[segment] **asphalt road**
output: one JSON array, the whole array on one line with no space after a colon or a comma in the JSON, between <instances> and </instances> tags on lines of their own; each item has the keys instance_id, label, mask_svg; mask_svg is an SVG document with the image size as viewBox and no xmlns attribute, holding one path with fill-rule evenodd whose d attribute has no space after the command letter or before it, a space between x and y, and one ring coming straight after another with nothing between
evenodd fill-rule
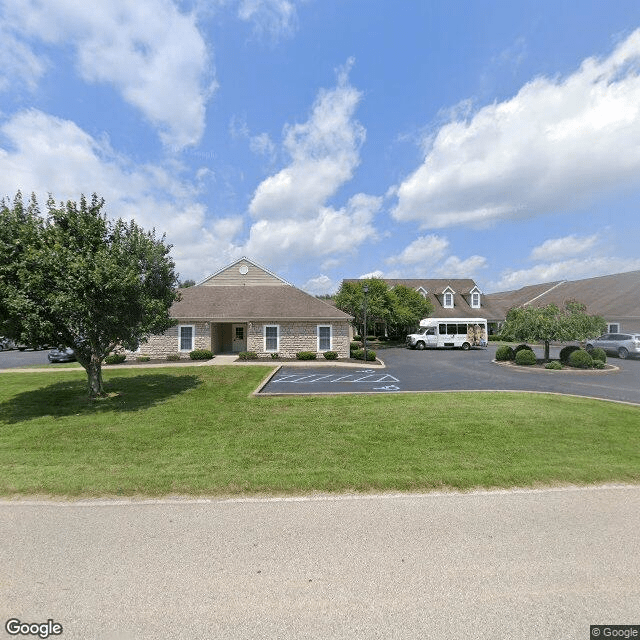
<instances>
[{"instance_id":1,"label":"asphalt road","mask_svg":"<svg viewBox=\"0 0 640 640\"><path fill-rule=\"evenodd\" d=\"M283 500L243 500L65 503L0 503L0 637L9 637L3 627L10 617L26 622L55 621L63 626L62 639L307 639L485 639L588 640L590 624L640 624L640 555L637 548L640 525L640 487L630 487L390 496L307 498Z\"/></svg>"},{"instance_id":2,"label":"asphalt road","mask_svg":"<svg viewBox=\"0 0 640 640\"><path fill-rule=\"evenodd\" d=\"M0 369L7 369L33 365L45 365L49 364L47 356L49 350L30 350L21 351L15 349L0 351Z\"/></svg>"},{"instance_id":3,"label":"asphalt road","mask_svg":"<svg viewBox=\"0 0 640 640\"><path fill-rule=\"evenodd\" d=\"M359 392L394 393L407 391L494 390L528 391L572 394L640 404L640 359L627 359L609 358L608 363L616 366L620 370L612 372L564 370L560 371L534 370L524 367L506 366L492 362L497 347L491 345L486 349L465 351L457 350L434 350L416 351L403 348L392 348L380 350L377 355L385 362L386 368L371 366L347 370L322 366L303 369L283 366L262 390L261 394L292 393L350 393ZM552 348L550 356L558 358L559 348ZM542 349L535 349L538 358L543 356Z\"/></svg>"}]
</instances>

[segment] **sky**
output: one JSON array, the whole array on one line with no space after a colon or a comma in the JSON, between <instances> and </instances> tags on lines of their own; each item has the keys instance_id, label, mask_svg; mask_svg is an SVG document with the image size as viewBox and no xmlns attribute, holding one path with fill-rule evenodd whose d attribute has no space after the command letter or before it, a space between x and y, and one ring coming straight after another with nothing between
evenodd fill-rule
<instances>
[{"instance_id":1,"label":"sky","mask_svg":"<svg viewBox=\"0 0 640 640\"><path fill-rule=\"evenodd\" d=\"M463 2L407 0L0 0L0 197L35 193L43 209L49 193L59 202L95 193L105 198L109 217L130 219L165 236L181 279L200 280L244 255L313 295L334 293L344 278L473 278L483 292L505 291L536 283L576 279L640 269L640 3L635 0L470 0Z\"/></svg>"}]
</instances>

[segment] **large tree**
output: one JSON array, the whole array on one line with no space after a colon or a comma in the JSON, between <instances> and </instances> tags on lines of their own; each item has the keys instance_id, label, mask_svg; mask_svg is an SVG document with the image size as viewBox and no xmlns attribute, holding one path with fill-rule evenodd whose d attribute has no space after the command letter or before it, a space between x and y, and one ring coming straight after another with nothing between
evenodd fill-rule
<instances>
[{"instance_id":1,"label":"large tree","mask_svg":"<svg viewBox=\"0 0 640 640\"><path fill-rule=\"evenodd\" d=\"M532 306L513 308L508 312L505 323L500 332L501 338L509 340L540 342L544 342L544 360L549 360L550 342L580 341L600 334L606 330L606 322L602 317L587 315L585 305L575 301L567 301L563 310L553 303L542 307L532 307Z\"/></svg>"},{"instance_id":2,"label":"large tree","mask_svg":"<svg viewBox=\"0 0 640 640\"><path fill-rule=\"evenodd\" d=\"M385 323L393 335L401 335L406 332L406 328L413 328L433 311L433 307L430 301L424 298L417 292L405 286L398 286L391 288L383 279L375 278L370 278L352 282L343 281L342 285L335 298L336 306L354 317L354 322L359 331L363 332L364 316L364 286L368 286L367 299L367 329L376 322L381 322Z\"/></svg>"},{"instance_id":3,"label":"large tree","mask_svg":"<svg viewBox=\"0 0 640 640\"><path fill-rule=\"evenodd\" d=\"M86 369L90 397L103 396L102 361L115 348L135 349L141 340L153 333L160 333L174 324L169 315L169 308L177 297L178 278L164 237L156 239L155 230L146 232L134 222L110 221L102 211L105 202L94 193L89 202L83 195L78 203L71 201L57 206L51 195L47 203L47 216L42 217L34 195L26 207L19 192L10 206L4 199L0 204L0 332L26 344L60 344L74 348L79 363Z\"/></svg>"}]
</instances>

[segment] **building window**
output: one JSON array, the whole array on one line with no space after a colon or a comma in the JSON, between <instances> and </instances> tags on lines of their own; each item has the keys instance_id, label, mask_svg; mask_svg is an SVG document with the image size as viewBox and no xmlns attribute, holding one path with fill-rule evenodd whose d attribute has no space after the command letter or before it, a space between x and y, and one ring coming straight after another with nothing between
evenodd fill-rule
<instances>
[{"instance_id":1,"label":"building window","mask_svg":"<svg viewBox=\"0 0 640 640\"><path fill-rule=\"evenodd\" d=\"M179 352L189 352L194 349L195 327L192 325L180 325L178 329L179 341Z\"/></svg>"},{"instance_id":2,"label":"building window","mask_svg":"<svg viewBox=\"0 0 640 640\"><path fill-rule=\"evenodd\" d=\"M620 324L618 323L608 323L607 327L607 332L610 333L619 333L620 331Z\"/></svg>"},{"instance_id":3,"label":"building window","mask_svg":"<svg viewBox=\"0 0 640 640\"><path fill-rule=\"evenodd\" d=\"M453 294L449 292L448 292L444 294L444 299L443 306L446 308L453 308L454 304L453 303Z\"/></svg>"},{"instance_id":4,"label":"building window","mask_svg":"<svg viewBox=\"0 0 640 640\"><path fill-rule=\"evenodd\" d=\"M279 325L264 325L264 343L266 352L279 352Z\"/></svg>"},{"instance_id":5,"label":"building window","mask_svg":"<svg viewBox=\"0 0 640 640\"><path fill-rule=\"evenodd\" d=\"M318 345L317 350L319 351L327 351L331 350L332 335L331 326L318 325L317 330Z\"/></svg>"},{"instance_id":6,"label":"building window","mask_svg":"<svg viewBox=\"0 0 640 640\"><path fill-rule=\"evenodd\" d=\"M474 308L480 308L480 293L474 291L471 295L471 307Z\"/></svg>"}]
</instances>

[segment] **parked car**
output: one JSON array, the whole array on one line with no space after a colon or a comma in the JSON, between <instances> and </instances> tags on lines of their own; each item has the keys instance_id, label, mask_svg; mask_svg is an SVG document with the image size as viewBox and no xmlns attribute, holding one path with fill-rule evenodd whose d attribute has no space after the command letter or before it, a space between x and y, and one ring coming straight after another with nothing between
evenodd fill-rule
<instances>
[{"instance_id":1,"label":"parked car","mask_svg":"<svg viewBox=\"0 0 640 640\"><path fill-rule=\"evenodd\" d=\"M2 336L0 336L0 351L14 348L14 342L9 338Z\"/></svg>"},{"instance_id":2,"label":"parked car","mask_svg":"<svg viewBox=\"0 0 640 640\"><path fill-rule=\"evenodd\" d=\"M608 333L594 339L590 339L586 341L586 350L590 351L598 347L603 349L606 353L616 355L623 359L635 355L640 355L640 334Z\"/></svg>"},{"instance_id":3,"label":"parked car","mask_svg":"<svg viewBox=\"0 0 640 640\"><path fill-rule=\"evenodd\" d=\"M59 348L51 349L48 355L49 362L53 363L58 362L71 362L76 360L76 356L74 350L70 348L61 347Z\"/></svg>"}]
</instances>

